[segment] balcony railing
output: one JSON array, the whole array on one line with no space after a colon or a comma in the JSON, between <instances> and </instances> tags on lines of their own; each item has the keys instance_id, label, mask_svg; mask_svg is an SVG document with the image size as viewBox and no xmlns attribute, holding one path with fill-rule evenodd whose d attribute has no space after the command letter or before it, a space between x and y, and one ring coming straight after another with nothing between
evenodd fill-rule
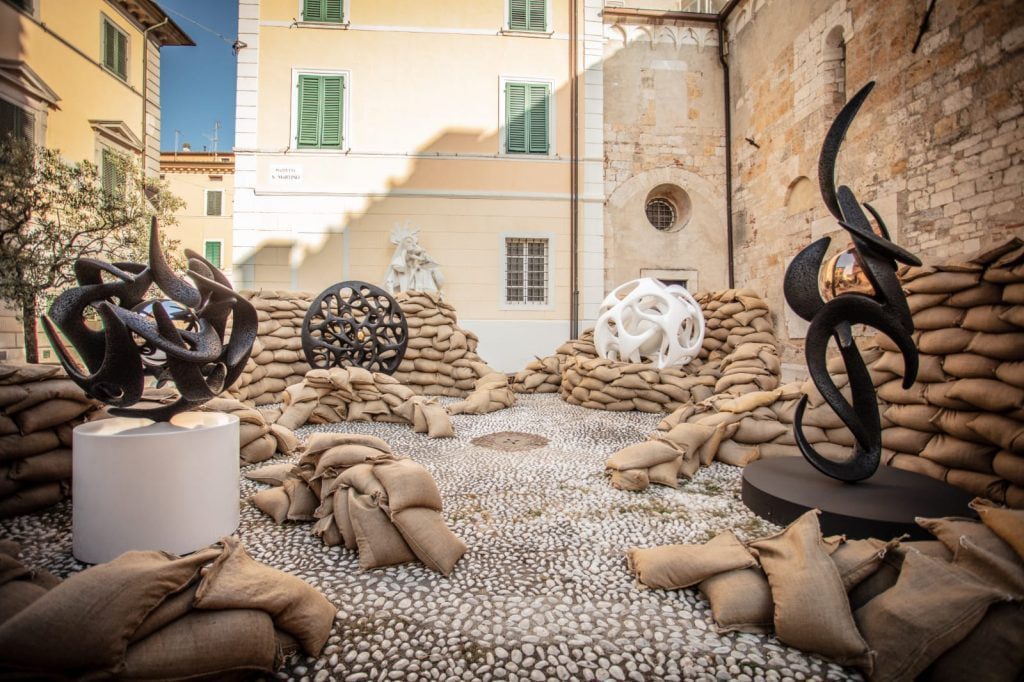
<instances>
[{"instance_id":1,"label":"balcony railing","mask_svg":"<svg viewBox=\"0 0 1024 682\"><path fill-rule=\"evenodd\" d=\"M606 9L618 9L635 10L641 12L685 12L701 14L717 15L726 4L728 0L605 0Z\"/></svg>"}]
</instances>

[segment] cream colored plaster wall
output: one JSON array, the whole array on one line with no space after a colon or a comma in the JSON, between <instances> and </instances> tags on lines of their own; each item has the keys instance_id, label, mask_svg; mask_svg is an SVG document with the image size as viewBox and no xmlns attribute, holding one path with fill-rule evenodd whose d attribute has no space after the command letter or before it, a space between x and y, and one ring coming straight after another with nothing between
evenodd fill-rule
<instances>
[{"instance_id":1,"label":"cream colored plaster wall","mask_svg":"<svg viewBox=\"0 0 1024 682\"><path fill-rule=\"evenodd\" d=\"M138 139L142 139L142 32L134 22L118 12L114 5L100 0L82 0L68 1L44 0L38 3L37 22L0 1L0 58L26 62L60 98L57 108L48 111L43 141L48 147L60 149L68 159L97 161L96 137L89 120L123 121ZM128 35L128 54L127 83L100 66L101 36L101 16L107 17Z\"/></svg>"},{"instance_id":2,"label":"cream colored plaster wall","mask_svg":"<svg viewBox=\"0 0 1024 682\"><path fill-rule=\"evenodd\" d=\"M570 287L570 117L568 0L550 0L550 34L526 37L503 32L505 3L464 0L437 5L350 0L347 28L298 25L299 0L240 0L240 35L249 46L240 53L237 116L235 223L233 244L234 280L238 286L319 290L345 278L381 283L394 249L388 236L396 223L420 229L420 243L441 265L446 280L444 292L468 327L509 345L515 331L536 322L545 330L525 340L528 353L547 353L569 335ZM342 150L294 150L295 86L298 71L345 71L345 142ZM502 77L549 82L552 88L552 152L547 155L506 155L503 151ZM504 236L549 237L552 285L549 303L541 308L516 308L502 304ZM589 188L580 185L586 201L603 202L600 174ZM582 35L585 19L581 10L580 75L584 74ZM283 166L297 172L298 179L279 179ZM580 127L584 129L586 109L581 106Z\"/></svg>"},{"instance_id":3,"label":"cream colored plaster wall","mask_svg":"<svg viewBox=\"0 0 1024 682\"><path fill-rule=\"evenodd\" d=\"M177 223L170 235L180 241L182 249L189 248L203 255L206 240L221 240L222 270L231 278L231 255L233 231L232 212L234 190L233 173L170 172L165 170L162 174L171 193L185 201L185 205L176 215ZM207 190L223 190L222 216L206 216L206 194ZM210 176L221 176L222 180L213 180Z\"/></svg>"}]
</instances>

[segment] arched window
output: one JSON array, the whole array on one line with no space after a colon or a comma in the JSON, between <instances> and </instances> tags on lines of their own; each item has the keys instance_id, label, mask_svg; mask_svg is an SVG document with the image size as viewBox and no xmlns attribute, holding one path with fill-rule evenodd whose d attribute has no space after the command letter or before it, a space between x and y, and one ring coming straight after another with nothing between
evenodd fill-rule
<instances>
[{"instance_id":1,"label":"arched window","mask_svg":"<svg viewBox=\"0 0 1024 682\"><path fill-rule=\"evenodd\" d=\"M846 101L846 46L844 32L842 26L836 26L826 35L823 51L823 66L826 76L828 92L837 113Z\"/></svg>"}]
</instances>

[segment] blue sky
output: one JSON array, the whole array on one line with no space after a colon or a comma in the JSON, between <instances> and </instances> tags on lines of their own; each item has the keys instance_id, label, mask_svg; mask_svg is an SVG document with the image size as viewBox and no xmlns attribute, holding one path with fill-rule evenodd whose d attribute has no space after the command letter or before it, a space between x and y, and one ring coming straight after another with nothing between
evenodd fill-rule
<instances>
[{"instance_id":1,"label":"blue sky","mask_svg":"<svg viewBox=\"0 0 1024 682\"><path fill-rule=\"evenodd\" d=\"M237 36L237 2L233 0L158 0L158 4L196 42L196 47L165 47L161 51L161 149L171 151L175 146L175 130L180 131L179 143L189 142L195 151L201 151L205 145L211 151L215 120L221 121L217 151L230 151L234 143L234 115L236 63L231 46ZM202 25L206 30L189 19Z\"/></svg>"}]
</instances>

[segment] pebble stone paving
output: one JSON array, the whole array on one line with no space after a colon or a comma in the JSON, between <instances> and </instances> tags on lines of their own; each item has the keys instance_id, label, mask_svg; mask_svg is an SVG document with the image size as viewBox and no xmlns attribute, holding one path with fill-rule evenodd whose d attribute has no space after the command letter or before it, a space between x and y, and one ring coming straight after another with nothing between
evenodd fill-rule
<instances>
[{"instance_id":1,"label":"pebble stone paving","mask_svg":"<svg viewBox=\"0 0 1024 682\"><path fill-rule=\"evenodd\" d=\"M638 586L626 566L626 549L672 543L702 543L724 529L733 529L741 539L752 539L778 530L750 513L740 501L740 469L716 463L676 490L655 485L640 494L615 490L602 470L606 457L621 447L644 440L654 429L661 415L605 412L569 405L553 395L525 395L512 408L481 416L452 416L457 438L431 440L403 425L359 423L303 427L298 433L304 439L317 430L375 434L430 469L441 490L447 524L469 547L448 579L416 564L360 572L355 551L326 546L310 533L311 523L278 524L243 501L238 536L253 557L298 576L320 589L339 608L332 634L319 659L294 654L277 674L277 679L306 681L417 680L861 680L857 673L786 646L768 636L716 632L708 604L697 590L651 591ZM0 535L24 543L23 560L64 576L85 568L72 558L70 503L49 510L0 522ZM549 439L546 446L511 452L472 444L471 440L499 432L530 433ZM262 486L242 478L242 500Z\"/></svg>"}]
</instances>

